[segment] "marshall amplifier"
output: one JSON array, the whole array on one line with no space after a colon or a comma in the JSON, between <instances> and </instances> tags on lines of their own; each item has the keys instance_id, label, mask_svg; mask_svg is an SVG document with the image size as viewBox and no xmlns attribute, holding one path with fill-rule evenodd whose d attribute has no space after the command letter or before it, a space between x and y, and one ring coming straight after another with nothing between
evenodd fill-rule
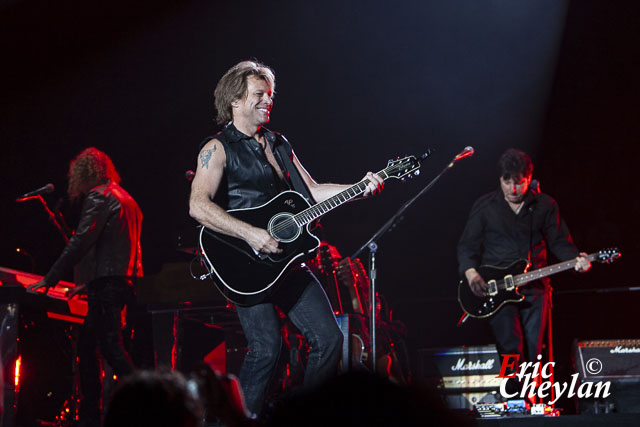
<instances>
[{"instance_id":1,"label":"marshall amplifier","mask_svg":"<svg viewBox=\"0 0 640 427\"><path fill-rule=\"evenodd\" d=\"M628 339L624 340L599 340L574 342L574 353L576 368L582 381L594 381L628 379L640 379L640 339Z\"/></svg>"},{"instance_id":2,"label":"marshall amplifier","mask_svg":"<svg viewBox=\"0 0 640 427\"><path fill-rule=\"evenodd\" d=\"M616 340L574 341L574 354L576 370L581 382L610 382L610 396L606 398L579 398L578 407L580 413L607 413L613 411L621 413L640 413L640 339L620 339Z\"/></svg>"},{"instance_id":3,"label":"marshall amplifier","mask_svg":"<svg viewBox=\"0 0 640 427\"><path fill-rule=\"evenodd\" d=\"M441 389L465 391L480 390L496 390L500 385L502 379L496 378L500 371L501 361L494 344L485 346L466 346L442 349L425 349L419 350L418 375L425 383L434 384Z\"/></svg>"}]
</instances>

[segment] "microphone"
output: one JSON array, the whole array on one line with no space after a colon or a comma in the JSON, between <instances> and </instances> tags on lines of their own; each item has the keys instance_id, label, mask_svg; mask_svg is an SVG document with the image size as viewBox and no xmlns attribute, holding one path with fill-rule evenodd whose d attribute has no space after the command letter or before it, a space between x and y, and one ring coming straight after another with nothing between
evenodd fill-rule
<instances>
[{"instance_id":1,"label":"microphone","mask_svg":"<svg viewBox=\"0 0 640 427\"><path fill-rule=\"evenodd\" d=\"M185 173L185 179L189 182L191 182L193 179L195 175L195 172L192 170L187 170Z\"/></svg>"},{"instance_id":2,"label":"microphone","mask_svg":"<svg viewBox=\"0 0 640 427\"><path fill-rule=\"evenodd\" d=\"M42 187L27 193L16 199L17 203L39 195L52 193L53 192L55 188L53 184L49 183Z\"/></svg>"},{"instance_id":3,"label":"microphone","mask_svg":"<svg viewBox=\"0 0 640 427\"><path fill-rule=\"evenodd\" d=\"M457 162L457 161L466 157L472 156L474 153L474 148L470 146L466 146L463 151L458 154L453 160L453 162Z\"/></svg>"},{"instance_id":4,"label":"microphone","mask_svg":"<svg viewBox=\"0 0 640 427\"><path fill-rule=\"evenodd\" d=\"M540 188L540 184L538 180L534 179L533 179L530 184L530 188L534 194L540 194L541 192Z\"/></svg>"}]
</instances>

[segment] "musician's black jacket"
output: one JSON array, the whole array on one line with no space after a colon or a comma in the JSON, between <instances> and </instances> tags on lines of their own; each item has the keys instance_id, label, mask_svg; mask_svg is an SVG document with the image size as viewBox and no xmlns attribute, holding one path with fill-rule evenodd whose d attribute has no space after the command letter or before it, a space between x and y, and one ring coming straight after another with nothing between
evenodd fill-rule
<instances>
[{"instance_id":1,"label":"musician's black jacket","mask_svg":"<svg viewBox=\"0 0 640 427\"><path fill-rule=\"evenodd\" d=\"M568 227L560 216L558 204L553 198L543 193L535 193L530 190L525 194L524 204L517 216L507 203L501 190L497 190L481 197L474 203L466 225L458 244L459 272L463 278L467 269L486 265L505 267L520 259L530 260L533 270L547 265L547 254L548 248L559 261L569 260L578 256L578 250L572 240ZM531 248L531 257L528 256Z\"/></svg>"},{"instance_id":2,"label":"musician's black jacket","mask_svg":"<svg viewBox=\"0 0 640 427\"><path fill-rule=\"evenodd\" d=\"M256 140L236 129L233 123L228 123L218 134L207 138L201 143L201 147L210 140L216 138L224 146L226 159L225 171L213 202L226 209L234 209L254 207L266 203L281 192L290 189L294 189L311 201L310 191L302 184L302 188L296 188L290 175L296 174L299 183L303 183L296 168L287 168L283 156L292 157L292 147L286 138L277 132L270 131L263 127L260 130L269 144L285 181L280 179L277 173L267 160L262 148Z\"/></svg>"},{"instance_id":3,"label":"musician's black jacket","mask_svg":"<svg viewBox=\"0 0 640 427\"><path fill-rule=\"evenodd\" d=\"M98 278L115 276L124 277L142 276L142 267L140 237L142 218L142 213L134 199L119 185L110 181L109 183L96 187L89 191L83 203L80 220L73 236L43 280L49 286L55 286L66 270L78 264L79 277L75 277L76 282L86 284Z\"/></svg>"}]
</instances>

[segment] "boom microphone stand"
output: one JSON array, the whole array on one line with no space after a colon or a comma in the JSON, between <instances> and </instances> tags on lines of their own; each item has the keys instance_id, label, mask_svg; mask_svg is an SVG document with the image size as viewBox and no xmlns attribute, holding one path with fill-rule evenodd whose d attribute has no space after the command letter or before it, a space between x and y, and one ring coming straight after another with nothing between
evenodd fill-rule
<instances>
[{"instance_id":1,"label":"boom microphone stand","mask_svg":"<svg viewBox=\"0 0 640 427\"><path fill-rule=\"evenodd\" d=\"M371 343L372 369L375 374L376 370L376 313L377 309L376 288L376 254L378 247L378 241L387 231L391 231L403 218L402 214L421 196L433 187L433 186L445 173L453 167L456 162L466 157L472 156L475 153L473 147L467 146L430 182L418 193L412 198L403 204L400 208L373 236L349 258L354 259L365 249L369 249L369 267L370 289L370 331Z\"/></svg>"},{"instance_id":2,"label":"boom microphone stand","mask_svg":"<svg viewBox=\"0 0 640 427\"><path fill-rule=\"evenodd\" d=\"M69 398L65 400L60 411L56 417L56 421L51 425L61 426L70 425L78 416L80 396L77 354L77 338L73 335L76 331L73 325L69 325L65 330L66 336L70 343L72 356L71 365L71 370L74 380L73 389ZM67 245L73 233L67 224L60 210L61 198L52 211L41 194L53 193L54 189L53 184L47 184L46 186L17 198L15 202L22 202L33 199L37 199L46 211L50 221L60 233ZM49 292L47 288L45 295Z\"/></svg>"},{"instance_id":3,"label":"boom microphone stand","mask_svg":"<svg viewBox=\"0 0 640 427\"><path fill-rule=\"evenodd\" d=\"M16 202L23 202L32 199L37 199L42 205L49 217L50 222L56 227L62 236L65 242L65 244L69 243L70 236L73 234L68 226L65 221L58 207L55 208L55 212L50 209L47 203L41 195L41 194L30 195L28 194L17 199L16 198ZM46 190L46 192L53 191L53 184L48 184L52 190Z\"/></svg>"}]
</instances>

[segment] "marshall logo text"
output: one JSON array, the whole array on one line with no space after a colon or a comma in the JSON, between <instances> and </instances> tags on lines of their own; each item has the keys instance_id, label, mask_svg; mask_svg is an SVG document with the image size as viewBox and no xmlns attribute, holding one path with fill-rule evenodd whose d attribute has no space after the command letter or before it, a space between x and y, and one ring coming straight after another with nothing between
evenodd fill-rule
<instances>
[{"instance_id":1,"label":"marshall logo text","mask_svg":"<svg viewBox=\"0 0 640 427\"><path fill-rule=\"evenodd\" d=\"M489 370L493 369L494 363L494 359L490 359L484 362L477 361L473 362L466 362L466 358L459 358L456 364L451 366L451 371L466 371L485 370Z\"/></svg>"}]
</instances>

